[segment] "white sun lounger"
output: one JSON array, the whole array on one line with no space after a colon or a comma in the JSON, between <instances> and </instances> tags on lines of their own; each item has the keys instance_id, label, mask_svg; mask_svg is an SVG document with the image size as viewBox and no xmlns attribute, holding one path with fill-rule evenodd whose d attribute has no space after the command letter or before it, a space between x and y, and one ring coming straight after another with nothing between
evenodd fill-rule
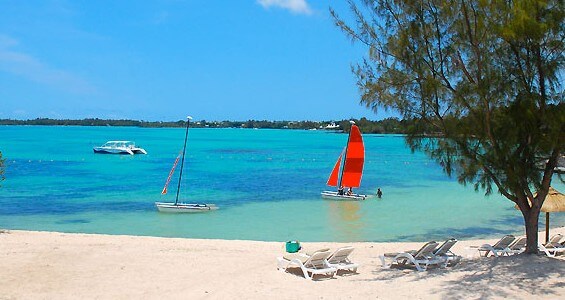
<instances>
[{"instance_id":1,"label":"white sun lounger","mask_svg":"<svg viewBox=\"0 0 565 300\"><path fill-rule=\"evenodd\" d=\"M350 261L349 256L355 249L352 247L348 246L346 247L342 247L333 252L327 259L329 265L339 270L346 270L356 272L359 265Z\"/></svg>"},{"instance_id":2,"label":"white sun lounger","mask_svg":"<svg viewBox=\"0 0 565 300\"><path fill-rule=\"evenodd\" d=\"M515 239L508 247L505 251L506 251L506 255L510 255L519 254L525 251L527 243L527 238L524 236Z\"/></svg>"},{"instance_id":3,"label":"white sun lounger","mask_svg":"<svg viewBox=\"0 0 565 300\"><path fill-rule=\"evenodd\" d=\"M459 256L455 254L451 251L451 249L457 242L456 238L452 238L447 240L441 245L433 252L434 256L438 256L441 258L445 259L445 265L447 266L448 264L453 265L457 264L461 259L461 256Z\"/></svg>"},{"instance_id":4,"label":"white sun lounger","mask_svg":"<svg viewBox=\"0 0 565 300\"><path fill-rule=\"evenodd\" d=\"M503 255L508 255L508 248L512 242L514 242L516 238L512 235L506 235L502 238L496 243L494 245L486 244L481 245L478 249L480 255L486 257L491 253L496 257Z\"/></svg>"},{"instance_id":5,"label":"white sun lounger","mask_svg":"<svg viewBox=\"0 0 565 300\"><path fill-rule=\"evenodd\" d=\"M425 244L420 250L416 251L410 251L398 253L386 253L380 256L381 261L384 268L389 268L393 265L411 265L415 266L418 271L425 271L429 265L446 265L446 259L434 255L433 253L438 246L438 242L432 241ZM391 257L391 262L387 264L386 259Z\"/></svg>"},{"instance_id":6,"label":"white sun lounger","mask_svg":"<svg viewBox=\"0 0 565 300\"><path fill-rule=\"evenodd\" d=\"M312 280L315 274L327 275L333 277L337 271L336 267L332 267L328 264L327 260L331 253L327 251L317 251L309 256L303 253L293 253L285 255L277 258L278 262L278 269L286 272L288 268L295 267L299 267L302 271L305 278Z\"/></svg>"},{"instance_id":7,"label":"white sun lounger","mask_svg":"<svg viewBox=\"0 0 565 300\"><path fill-rule=\"evenodd\" d=\"M543 252L549 257L554 257L559 253L565 253L565 245L559 242L563 239L563 235L559 234L555 234L557 235L552 236L549 241L545 244L538 243L538 249Z\"/></svg>"},{"instance_id":8,"label":"white sun lounger","mask_svg":"<svg viewBox=\"0 0 565 300\"><path fill-rule=\"evenodd\" d=\"M552 236L546 245L549 244L563 246L562 242L560 241L563 239L563 235L561 234L556 234Z\"/></svg>"}]
</instances>

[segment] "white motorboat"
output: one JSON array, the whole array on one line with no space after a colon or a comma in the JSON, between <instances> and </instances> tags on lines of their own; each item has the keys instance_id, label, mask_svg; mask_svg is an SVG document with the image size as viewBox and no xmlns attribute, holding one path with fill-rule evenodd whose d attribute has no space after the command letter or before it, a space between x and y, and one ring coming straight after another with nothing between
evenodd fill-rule
<instances>
[{"instance_id":1,"label":"white motorboat","mask_svg":"<svg viewBox=\"0 0 565 300\"><path fill-rule=\"evenodd\" d=\"M213 204L199 203L185 203L179 201L179 196L184 165L184 161L186 149L186 145L188 136L188 131L190 124L191 117L189 116L187 119L187 125L186 130L183 150L179 154L176 159L171 170L170 171L164 187L161 193L163 195L167 194L167 188L169 184L174 173L174 171L180 159L181 164L178 183L175 202L154 202L159 212L168 213L191 213L206 212L219 209L220 208Z\"/></svg>"},{"instance_id":2,"label":"white motorboat","mask_svg":"<svg viewBox=\"0 0 565 300\"><path fill-rule=\"evenodd\" d=\"M147 154L146 150L135 145L135 143L131 141L109 141L101 146L95 147L93 149L95 153L108 154L127 154L131 155L138 154Z\"/></svg>"}]
</instances>

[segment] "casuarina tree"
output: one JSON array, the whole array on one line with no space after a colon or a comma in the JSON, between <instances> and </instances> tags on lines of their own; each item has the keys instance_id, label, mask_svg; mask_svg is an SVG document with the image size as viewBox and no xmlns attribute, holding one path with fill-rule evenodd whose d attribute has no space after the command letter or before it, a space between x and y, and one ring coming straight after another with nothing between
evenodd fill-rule
<instances>
[{"instance_id":1,"label":"casuarina tree","mask_svg":"<svg viewBox=\"0 0 565 300\"><path fill-rule=\"evenodd\" d=\"M564 73L564 2L560 0L460 0L452 1L430 0L349 0L353 18L343 19L335 10L329 9L336 25L354 42L364 45L368 50L368 55L359 63L352 67L361 93L361 102L374 110L383 109L398 111L405 119L414 121L407 136L407 142L413 150L423 151L441 164L446 173L457 178L460 183L474 185L475 190L482 190L487 194L497 191L518 206L524 218L527 240L527 253L537 253L539 212L549 189L557 162L564 148L565 118L564 92L561 84Z\"/></svg>"}]
</instances>

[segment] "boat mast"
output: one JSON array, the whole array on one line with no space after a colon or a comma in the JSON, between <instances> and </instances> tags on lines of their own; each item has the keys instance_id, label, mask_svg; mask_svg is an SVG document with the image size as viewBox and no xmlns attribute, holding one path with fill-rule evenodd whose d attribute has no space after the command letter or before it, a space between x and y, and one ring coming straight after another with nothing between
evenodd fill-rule
<instances>
[{"instance_id":1,"label":"boat mast","mask_svg":"<svg viewBox=\"0 0 565 300\"><path fill-rule=\"evenodd\" d=\"M348 139L344 153L343 160L343 165L341 168L340 177L339 175L338 184L338 191L341 187L343 174L346 161L349 143L351 135L351 130L352 126L356 123L352 120L350 120L351 128L350 126L350 131L348 137Z\"/></svg>"},{"instance_id":2,"label":"boat mast","mask_svg":"<svg viewBox=\"0 0 565 300\"><path fill-rule=\"evenodd\" d=\"M184 143L182 155L180 172L176 196L175 205L177 205L178 201L181 183L181 181L183 169L185 154L187 140L190 121L192 118L193 117L189 116L187 118L187 125L186 130Z\"/></svg>"}]
</instances>

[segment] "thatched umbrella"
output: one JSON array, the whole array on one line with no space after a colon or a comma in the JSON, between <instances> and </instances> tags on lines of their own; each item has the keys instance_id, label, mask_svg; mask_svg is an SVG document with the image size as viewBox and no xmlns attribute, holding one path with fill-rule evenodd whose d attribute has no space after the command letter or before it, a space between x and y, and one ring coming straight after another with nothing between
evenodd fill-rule
<instances>
[{"instance_id":1,"label":"thatched umbrella","mask_svg":"<svg viewBox=\"0 0 565 300\"><path fill-rule=\"evenodd\" d=\"M541 211L546 213L546 244L549 240L549 212L565 212L565 195L561 193L554 188L550 187L547 195L541 208ZM537 193L533 195L537 198ZM519 209L517 205L515 207Z\"/></svg>"}]
</instances>

